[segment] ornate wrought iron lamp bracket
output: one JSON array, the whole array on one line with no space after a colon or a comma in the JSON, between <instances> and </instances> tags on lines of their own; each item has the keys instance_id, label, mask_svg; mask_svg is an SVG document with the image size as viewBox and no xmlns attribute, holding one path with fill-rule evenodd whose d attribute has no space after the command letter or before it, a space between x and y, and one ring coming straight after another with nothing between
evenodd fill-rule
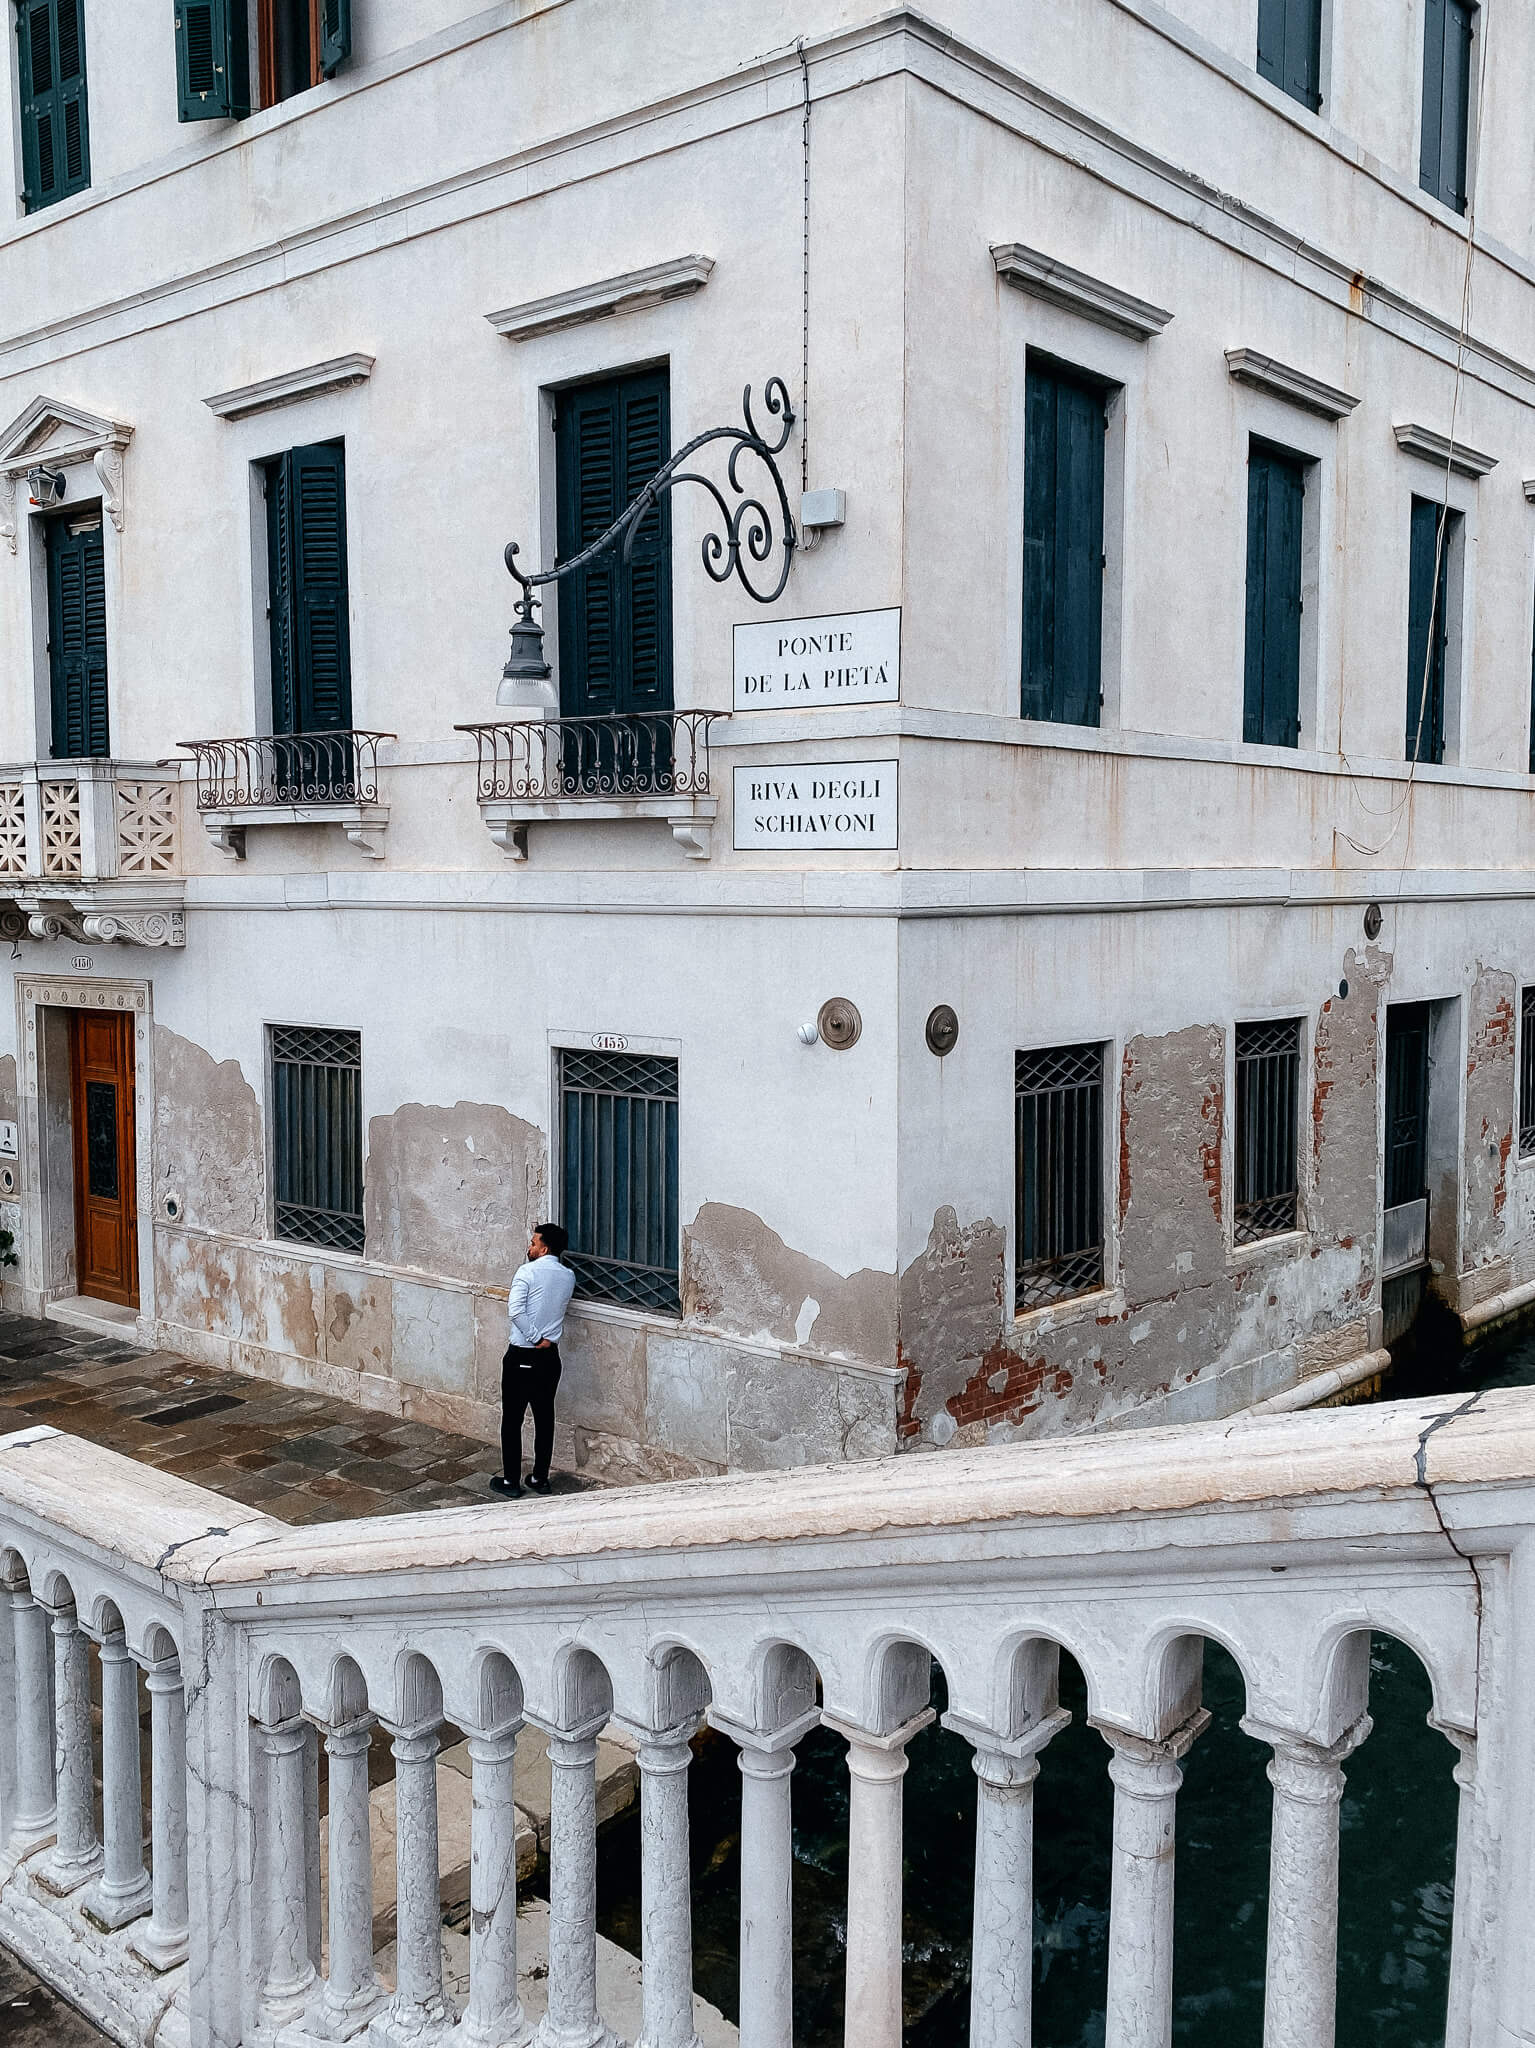
<instances>
[{"instance_id":1,"label":"ornate wrought iron lamp bracket","mask_svg":"<svg viewBox=\"0 0 1535 2048\"><path fill-rule=\"evenodd\" d=\"M778 459L787 445L796 418L784 379L772 376L763 387L765 412L779 424L772 440L756 424L750 385L742 395L743 425L715 427L698 434L677 451L602 534L568 560L528 576L517 565L518 543L510 542L503 553L508 572L522 589L512 633L512 651L503 675L509 682L548 678L549 671L542 654L542 629L533 615L540 602L533 594L536 588L562 580L622 544L623 559L629 559L638 529L665 493L682 483L698 484L713 498L723 530L706 533L701 550L706 573L718 584L736 577L754 602L771 605L784 591L799 538ZM725 475L731 497L712 477L685 466L700 449L714 442L732 443ZM766 471L771 487L752 492L740 469L744 457L754 458ZM755 580L782 553L771 588Z\"/></svg>"}]
</instances>

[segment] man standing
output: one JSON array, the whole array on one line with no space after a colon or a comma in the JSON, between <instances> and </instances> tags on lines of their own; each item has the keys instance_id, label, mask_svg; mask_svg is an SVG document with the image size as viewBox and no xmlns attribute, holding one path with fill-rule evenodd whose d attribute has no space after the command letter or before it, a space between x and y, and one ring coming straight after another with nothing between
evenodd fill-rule
<instances>
[{"instance_id":1,"label":"man standing","mask_svg":"<svg viewBox=\"0 0 1535 2048\"><path fill-rule=\"evenodd\" d=\"M515 1274L509 1295L509 1343L502 1362L502 1432L503 1474L491 1477L491 1489L508 1497L521 1497L522 1431L525 1414L530 1406L534 1416L534 1465L527 1486L536 1492L547 1492L553 1444L555 1396L562 1369L558 1346L566 1310L574 1292L575 1276L561 1261L569 1234L557 1223L540 1223L530 1239L527 1261Z\"/></svg>"}]
</instances>

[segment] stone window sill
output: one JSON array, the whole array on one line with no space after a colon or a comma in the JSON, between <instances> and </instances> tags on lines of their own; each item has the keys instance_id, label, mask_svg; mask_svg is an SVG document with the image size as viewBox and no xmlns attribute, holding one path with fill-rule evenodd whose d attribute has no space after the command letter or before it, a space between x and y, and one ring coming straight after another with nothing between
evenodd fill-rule
<instances>
[{"instance_id":1,"label":"stone window sill","mask_svg":"<svg viewBox=\"0 0 1535 2048\"><path fill-rule=\"evenodd\" d=\"M211 841L232 860L244 860L246 851L246 834L249 829L273 826L320 826L337 828L354 845L378 862L384 859L384 837L389 821L389 805L376 803L275 805L203 810L198 813Z\"/></svg>"},{"instance_id":2,"label":"stone window sill","mask_svg":"<svg viewBox=\"0 0 1535 2048\"><path fill-rule=\"evenodd\" d=\"M641 819L664 820L689 860L704 861L710 859L712 830L718 807L715 797L645 797L526 799L495 799L480 802L482 819L496 844L509 860L520 863L528 859L528 833L530 825L561 822L589 823Z\"/></svg>"}]
</instances>

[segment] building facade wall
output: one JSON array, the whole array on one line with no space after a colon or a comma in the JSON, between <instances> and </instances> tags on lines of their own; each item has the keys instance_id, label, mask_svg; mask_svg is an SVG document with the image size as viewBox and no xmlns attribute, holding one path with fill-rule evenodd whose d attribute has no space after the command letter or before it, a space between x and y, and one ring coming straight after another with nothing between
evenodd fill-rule
<instances>
[{"instance_id":1,"label":"building facade wall","mask_svg":"<svg viewBox=\"0 0 1535 2048\"><path fill-rule=\"evenodd\" d=\"M35 1072L52 1013L126 981L141 989L142 1334L199 1355L493 1434L505 1286L530 1224L560 1206L552 1054L612 1035L680 1062L680 1317L581 1304L566 1349L565 1456L609 1474L774 1465L1235 1409L1381 1342L1381 1065L1390 1003L1437 1004L1431 1243L1439 1292L1463 1311L1535 1278L1535 1210L1517 1139L1522 988L1535 981L1530 754L1535 445L1530 145L1521 120L1535 31L1505 16L1477 108L1477 245L1465 335L1466 226L1416 185L1421 9L1324 8L1324 111L1301 110L1253 72L1254 7L1080 0L1047 11L952 0L941 24L847 6L718 7L359 5L354 57L335 80L242 122L177 125L170 34L88 2L93 188L0 230L0 418L48 398L132 428L105 540L113 755L154 764L194 737L261 732L269 716L260 463L300 443L345 440L354 724L379 733L387 829L371 851L328 825L252 826L232 861L203 832L189 763L177 784L185 949L19 936L0 1031L0 1119L22 1127L13 1206L27 1307L72 1293L73 1251L56 1182L69 1109ZM492 717L511 597L499 550L553 555L552 394L574 382L665 362L675 442L739 414L741 386L784 374L803 416L783 459L789 484L844 489L848 523L799 555L776 617L902 609L900 703L731 713L731 633L755 608L701 570L711 505L699 490L672 498L675 703L712 711L717 818L704 862L653 819L570 816L529 826L526 862L507 862L481 821L467 723ZM1091 730L1020 720L1024 399L1031 350L1109 385L1101 723ZM1014 1055L1087 1041L1105 1046L1105 1287L1015 1318ZM282 1022L362 1031L366 1252L322 1254L273 1237L266 1027ZM1247 452L1255 436L1310 464L1299 746L1242 743ZM1301 1228L1251 1247L1232 1244L1233 1034L1239 1021L1302 1018ZM803 854L737 850L731 770L897 763L899 844ZM1444 765L1404 760L1409 516L1412 495L1443 496L1464 520ZM0 564L0 758L46 757L40 527L21 487ZM637 312L509 342L487 315L688 254L713 259L702 289ZM1016 242L1171 314L1144 340L999 279L992 248ZM207 398L353 352L374 360L361 382L227 421ZM1351 396L1336 422L1232 378L1225 352L1246 347ZM1402 451L1396 429L1416 424L1495 458L1479 478ZM857 1003L863 1034L845 1053L801 1038L830 996ZM806 86L811 96L808 330L801 262ZM959 1043L935 1058L923 1030L935 1003L957 1010ZM71 503L100 489L72 462Z\"/></svg>"}]
</instances>

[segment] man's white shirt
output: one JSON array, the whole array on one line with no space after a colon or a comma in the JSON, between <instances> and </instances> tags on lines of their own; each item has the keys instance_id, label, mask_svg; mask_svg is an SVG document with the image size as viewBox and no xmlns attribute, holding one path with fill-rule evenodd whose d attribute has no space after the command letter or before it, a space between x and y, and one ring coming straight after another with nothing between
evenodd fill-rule
<instances>
[{"instance_id":1,"label":"man's white shirt","mask_svg":"<svg viewBox=\"0 0 1535 2048\"><path fill-rule=\"evenodd\" d=\"M521 1265L512 1281L509 1298L509 1344L531 1349L544 1340L555 1345L562 1335L565 1312L574 1292L575 1276L571 1270L550 1254Z\"/></svg>"}]
</instances>

